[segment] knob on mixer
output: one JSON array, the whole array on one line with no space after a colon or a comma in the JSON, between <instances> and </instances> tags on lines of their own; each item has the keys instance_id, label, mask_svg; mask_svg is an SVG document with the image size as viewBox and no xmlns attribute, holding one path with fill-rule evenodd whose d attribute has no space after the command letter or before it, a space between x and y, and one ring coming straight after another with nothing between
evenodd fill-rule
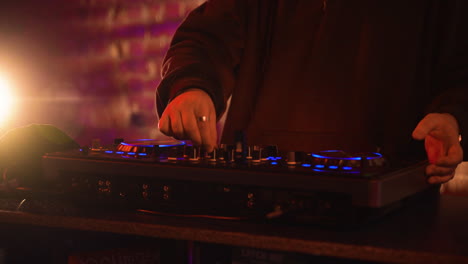
<instances>
[{"instance_id":1,"label":"knob on mixer","mask_svg":"<svg viewBox=\"0 0 468 264\"><path fill-rule=\"evenodd\" d=\"M304 153L302 152L295 152L291 151L287 153L286 161L288 165L292 166L294 165L298 165L302 163L304 157Z\"/></svg>"},{"instance_id":2,"label":"knob on mixer","mask_svg":"<svg viewBox=\"0 0 468 264\"><path fill-rule=\"evenodd\" d=\"M159 160L177 160L181 158L183 159L185 154L184 151L184 147L186 143L183 141L177 141L173 140L169 141L161 141L146 139L142 139L126 142L120 142L118 146L115 147L115 151L109 150L105 152L108 154L115 154L125 156L129 156L137 158L155 158Z\"/></svg>"},{"instance_id":3,"label":"knob on mixer","mask_svg":"<svg viewBox=\"0 0 468 264\"><path fill-rule=\"evenodd\" d=\"M261 151L261 160L264 161L270 160L272 159L277 160L275 159L279 158L278 147L273 145L272 145L264 147Z\"/></svg>"},{"instance_id":4,"label":"knob on mixer","mask_svg":"<svg viewBox=\"0 0 468 264\"><path fill-rule=\"evenodd\" d=\"M252 162L257 163L261 162L262 156L262 148L260 146L254 145L256 146L249 147L249 153L248 157Z\"/></svg>"},{"instance_id":5,"label":"knob on mixer","mask_svg":"<svg viewBox=\"0 0 468 264\"><path fill-rule=\"evenodd\" d=\"M387 165L386 159L380 154L378 153L366 153L362 155L361 156L361 160L360 166L361 164L361 172L372 172L378 170L379 170Z\"/></svg>"},{"instance_id":6,"label":"knob on mixer","mask_svg":"<svg viewBox=\"0 0 468 264\"><path fill-rule=\"evenodd\" d=\"M185 152L189 161L194 162L199 162L200 160L200 148L195 146L189 145L187 145L185 150L186 150Z\"/></svg>"},{"instance_id":7,"label":"knob on mixer","mask_svg":"<svg viewBox=\"0 0 468 264\"><path fill-rule=\"evenodd\" d=\"M217 161L221 163L226 163L227 161L227 153L226 155L227 150L227 146L225 144L221 144L216 150L217 151L216 153L217 157Z\"/></svg>"},{"instance_id":8,"label":"knob on mixer","mask_svg":"<svg viewBox=\"0 0 468 264\"><path fill-rule=\"evenodd\" d=\"M218 149L214 149L211 153L208 153L207 157L206 155L206 160L211 163L215 163L218 162L219 158L219 153Z\"/></svg>"},{"instance_id":9,"label":"knob on mixer","mask_svg":"<svg viewBox=\"0 0 468 264\"><path fill-rule=\"evenodd\" d=\"M230 145L222 144L211 153L206 153L201 151L200 147L191 145L189 141L173 141L141 140L126 142L122 142L114 149L109 149L101 152L106 155L110 155L113 157L121 157L127 160L138 159L146 159L147 161L175 163L180 164L190 163L200 165L206 164L220 166L253 168L251 165L259 169L280 169L285 166L289 170L294 170L331 173L346 174L355 174L367 176L379 171L387 165L386 159L379 153L349 153L339 150L328 150L312 153L308 153L292 151L280 153L277 146L272 145L268 146L245 146L243 137L239 136L236 144Z\"/></svg>"}]
</instances>

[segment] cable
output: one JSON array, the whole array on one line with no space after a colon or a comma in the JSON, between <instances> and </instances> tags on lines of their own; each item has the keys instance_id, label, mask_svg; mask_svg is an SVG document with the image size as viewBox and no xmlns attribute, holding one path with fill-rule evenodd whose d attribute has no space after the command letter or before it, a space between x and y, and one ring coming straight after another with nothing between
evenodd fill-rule
<instances>
[{"instance_id":1,"label":"cable","mask_svg":"<svg viewBox=\"0 0 468 264\"><path fill-rule=\"evenodd\" d=\"M18 205L16 209L16 211L20 211L21 209L21 208L26 201L26 199L23 199Z\"/></svg>"}]
</instances>

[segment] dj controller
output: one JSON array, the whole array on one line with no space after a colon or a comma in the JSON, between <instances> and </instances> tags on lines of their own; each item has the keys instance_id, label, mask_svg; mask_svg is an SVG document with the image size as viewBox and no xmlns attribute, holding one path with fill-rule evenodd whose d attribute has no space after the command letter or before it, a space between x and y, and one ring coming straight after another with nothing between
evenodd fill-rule
<instances>
[{"instance_id":1,"label":"dj controller","mask_svg":"<svg viewBox=\"0 0 468 264\"><path fill-rule=\"evenodd\" d=\"M104 208L127 208L143 212L190 217L202 217L237 220L250 219L264 220L283 219L290 221L313 223L338 224L365 221L383 215L400 207L405 200L431 189L424 174L426 162L416 162L396 166L392 164L380 153L348 153L338 150L326 150L313 153L282 151L275 146L247 146L239 142L232 145L221 145L211 153L205 153L187 141L160 141L145 139L115 144L110 147L83 148L43 155L44 178L58 191L80 205Z\"/></svg>"}]
</instances>

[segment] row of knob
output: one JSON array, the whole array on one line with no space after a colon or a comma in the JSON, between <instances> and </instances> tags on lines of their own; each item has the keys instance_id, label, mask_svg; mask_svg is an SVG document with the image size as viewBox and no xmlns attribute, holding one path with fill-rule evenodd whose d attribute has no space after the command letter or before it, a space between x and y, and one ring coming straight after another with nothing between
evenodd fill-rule
<instances>
[{"instance_id":1,"label":"row of knob","mask_svg":"<svg viewBox=\"0 0 468 264\"><path fill-rule=\"evenodd\" d=\"M188 162L194 164L202 163L221 164L242 164L246 163L256 165L266 164L274 166L301 167L314 169L316 171L337 171L351 173L358 173L364 170L379 168L386 166L386 161L382 155L378 153L364 153L353 155L337 150L328 150L315 153L295 152L291 152L279 153L277 146L252 146L243 148L235 145L221 145L211 153L204 152L198 147L183 143L175 145L135 145L122 143L114 149L102 149L101 151L109 155L115 155L127 158L146 159L145 158L162 162L177 162L181 163Z\"/></svg>"}]
</instances>

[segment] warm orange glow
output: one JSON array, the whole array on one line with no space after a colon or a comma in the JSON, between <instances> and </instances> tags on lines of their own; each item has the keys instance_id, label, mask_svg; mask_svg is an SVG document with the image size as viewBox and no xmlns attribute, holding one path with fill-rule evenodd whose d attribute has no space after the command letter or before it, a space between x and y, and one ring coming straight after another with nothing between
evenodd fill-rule
<instances>
[{"instance_id":1,"label":"warm orange glow","mask_svg":"<svg viewBox=\"0 0 468 264\"><path fill-rule=\"evenodd\" d=\"M0 124L4 124L11 114L13 105L14 103L14 98L12 94L11 89L12 89L11 84L8 79L3 76L0 75Z\"/></svg>"}]
</instances>

